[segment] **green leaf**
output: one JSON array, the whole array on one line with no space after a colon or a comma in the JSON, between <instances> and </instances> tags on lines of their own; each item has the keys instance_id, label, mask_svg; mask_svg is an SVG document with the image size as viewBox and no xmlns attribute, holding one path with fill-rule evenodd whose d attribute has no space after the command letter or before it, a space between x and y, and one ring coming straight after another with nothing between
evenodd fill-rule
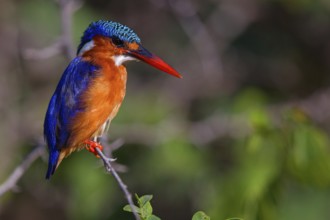
<instances>
[{"instance_id":1,"label":"green leaf","mask_svg":"<svg viewBox=\"0 0 330 220\"><path fill-rule=\"evenodd\" d=\"M135 196L137 200L139 207L139 213L142 219L147 219L151 216L152 216L153 209L150 202L153 197L152 195L146 195L139 197L136 193Z\"/></svg>"},{"instance_id":2,"label":"green leaf","mask_svg":"<svg viewBox=\"0 0 330 220\"><path fill-rule=\"evenodd\" d=\"M152 195L145 195L139 198L138 199L139 206L142 207L146 205L146 203L150 202L153 197Z\"/></svg>"},{"instance_id":3,"label":"green leaf","mask_svg":"<svg viewBox=\"0 0 330 220\"><path fill-rule=\"evenodd\" d=\"M204 213L205 212L199 211L195 213L192 219L193 220L211 220L209 219L211 218Z\"/></svg>"},{"instance_id":4,"label":"green leaf","mask_svg":"<svg viewBox=\"0 0 330 220\"><path fill-rule=\"evenodd\" d=\"M150 202L147 202L143 205L145 206L140 207L141 213L141 217L143 218L147 218L152 215L153 210Z\"/></svg>"},{"instance_id":5,"label":"green leaf","mask_svg":"<svg viewBox=\"0 0 330 220\"><path fill-rule=\"evenodd\" d=\"M133 212L132 209L133 208L129 205L125 205L123 209L125 211L129 212ZM135 212L140 213L141 213L141 212L140 208L134 205L133 206L133 207L135 211Z\"/></svg>"}]
</instances>

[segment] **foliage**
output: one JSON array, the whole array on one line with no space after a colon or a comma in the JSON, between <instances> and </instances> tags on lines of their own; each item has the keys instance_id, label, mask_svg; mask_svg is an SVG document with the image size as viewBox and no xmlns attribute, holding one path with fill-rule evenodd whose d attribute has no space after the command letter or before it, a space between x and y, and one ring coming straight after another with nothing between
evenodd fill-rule
<instances>
[{"instance_id":1,"label":"foliage","mask_svg":"<svg viewBox=\"0 0 330 220\"><path fill-rule=\"evenodd\" d=\"M205 212L199 211L197 212L193 215L193 216L192 220L210 220L211 218L204 213Z\"/></svg>"},{"instance_id":2,"label":"foliage","mask_svg":"<svg viewBox=\"0 0 330 220\"><path fill-rule=\"evenodd\" d=\"M142 220L160 220L160 218L152 214L153 210L153 209L150 202L153 196L151 195L145 195L140 197L136 194L135 196L137 200L138 206L135 206L133 207L136 213L137 212L138 213L141 219ZM200 211L198 211L193 215L192 220L210 220L210 217L205 214L204 212ZM126 205L123 209L124 211L133 212L132 208L130 205Z\"/></svg>"},{"instance_id":3,"label":"foliage","mask_svg":"<svg viewBox=\"0 0 330 220\"><path fill-rule=\"evenodd\" d=\"M136 194L135 196L137 200L138 206L133 206L133 207L136 213L137 212L141 219L142 220L160 220L160 218L152 214L153 210L153 209L150 202L153 196L151 195L145 195L140 197ZM123 209L124 211L133 212L132 208L130 205L126 205Z\"/></svg>"}]
</instances>

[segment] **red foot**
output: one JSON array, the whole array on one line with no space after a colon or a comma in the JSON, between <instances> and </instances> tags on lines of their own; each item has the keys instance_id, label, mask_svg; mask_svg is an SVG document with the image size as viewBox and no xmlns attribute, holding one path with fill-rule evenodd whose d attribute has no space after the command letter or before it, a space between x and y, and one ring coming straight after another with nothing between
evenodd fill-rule
<instances>
[{"instance_id":1,"label":"red foot","mask_svg":"<svg viewBox=\"0 0 330 220\"><path fill-rule=\"evenodd\" d=\"M98 143L90 140L86 140L84 143L86 144L86 149L90 152L94 154L97 158L101 158L100 157L97 152L96 149L97 148L101 150L102 152L103 148L101 145L101 144Z\"/></svg>"}]
</instances>

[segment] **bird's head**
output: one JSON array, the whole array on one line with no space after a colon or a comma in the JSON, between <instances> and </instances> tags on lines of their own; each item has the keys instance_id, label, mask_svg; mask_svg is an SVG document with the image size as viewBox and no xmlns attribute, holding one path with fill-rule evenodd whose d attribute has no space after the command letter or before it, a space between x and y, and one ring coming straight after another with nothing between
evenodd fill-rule
<instances>
[{"instance_id":1,"label":"bird's head","mask_svg":"<svg viewBox=\"0 0 330 220\"><path fill-rule=\"evenodd\" d=\"M92 22L89 26L85 31L81 39L81 42L78 48L77 54L81 56L91 51L97 47L106 54L111 56L117 66L122 65L125 61L134 60L140 60L162 71L177 77L182 79L182 77L175 69L170 66L160 58L153 54L147 50L142 46L140 38L135 34L133 30L128 27L123 25L116 22L99 20L101 21Z\"/></svg>"}]
</instances>

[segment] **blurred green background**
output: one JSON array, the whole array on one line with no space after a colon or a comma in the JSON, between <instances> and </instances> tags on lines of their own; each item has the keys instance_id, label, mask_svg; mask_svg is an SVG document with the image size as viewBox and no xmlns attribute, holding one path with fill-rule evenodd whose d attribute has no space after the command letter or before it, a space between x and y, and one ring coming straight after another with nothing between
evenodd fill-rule
<instances>
[{"instance_id":1,"label":"blurred green background","mask_svg":"<svg viewBox=\"0 0 330 220\"><path fill-rule=\"evenodd\" d=\"M154 195L152 202L155 214L163 219L181 220L188 219L198 210L203 210L215 220L223 220L234 217L250 220L291 220L330 219L330 86L330 0L142 0L136 1L84 0L73 16L73 44L75 49L84 30L91 21L102 19L114 20L133 28L140 37L145 47L166 60L185 77L181 80L166 75L142 63L131 63L127 65L129 75L126 98L118 115L112 123L109 134L111 142L121 137L125 142L124 146L113 152L119 163L127 167L127 171L120 174L132 193ZM63 54L35 59L27 54L28 50L46 48L59 38L61 32L60 9L55 1L37 0L14 1L2 0L0 4L0 140L0 181L4 181L34 146L35 141L42 138L42 125L48 102L68 61ZM47 166L47 156L37 160L18 183L18 192L9 192L0 198L0 219L133 219L132 215L122 210L126 200L112 176L106 175L101 163L84 150L64 160L53 178L49 182L44 179Z\"/></svg>"}]
</instances>

